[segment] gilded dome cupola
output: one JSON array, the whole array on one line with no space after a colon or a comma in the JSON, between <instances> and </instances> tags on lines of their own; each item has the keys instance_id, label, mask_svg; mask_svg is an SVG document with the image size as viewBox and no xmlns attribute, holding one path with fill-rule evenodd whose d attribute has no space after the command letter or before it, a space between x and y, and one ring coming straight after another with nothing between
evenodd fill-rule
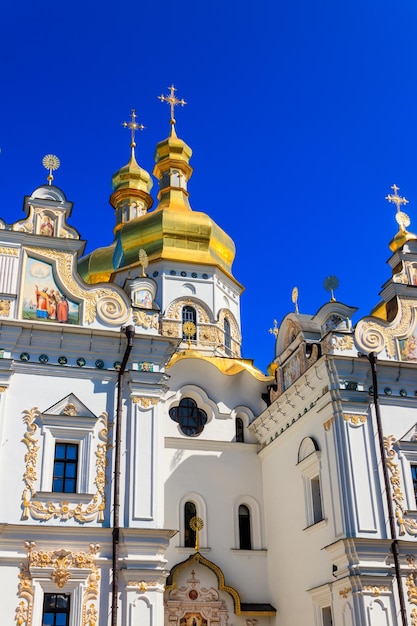
<instances>
[{"instance_id":1,"label":"gilded dome cupola","mask_svg":"<svg viewBox=\"0 0 417 626\"><path fill-rule=\"evenodd\" d=\"M185 106L185 101L175 96L175 87L171 86L169 96L159 96L160 100L169 104L171 109L169 136L156 145L154 174L159 181L158 204L151 212L152 199L149 193L151 185L150 176L136 162L134 150L135 146L134 133L143 127L136 122L136 116L133 110L131 121L123 124L132 131L131 158L128 164L113 175L113 192L110 201L116 212L115 240L109 247L95 250L79 261L79 271L83 279L91 283L115 280L116 274L138 265L138 256L140 249L145 251L151 264L158 261L180 262L189 265L207 265L217 267L236 282L232 274L232 265L235 254L235 243L207 214L192 210L189 201L188 182L193 171L189 163L192 153L191 148L176 134L174 114L175 105Z\"/></svg>"},{"instance_id":2,"label":"gilded dome cupola","mask_svg":"<svg viewBox=\"0 0 417 626\"><path fill-rule=\"evenodd\" d=\"M153 202L150 192L153 185L150 174L147 171L140 167L136 160L135 153L136 144L135 139L135 135L136 131L144 129L144 126L136 121L137 116L134 109L132 109L130 122L123 122L122 125L131 130L131 156L129 162L115 173L112 178L112 184L113 192L109 199L116 212L116 221L115 232L121 228L123 224L129 221L147 213Z\"/></svg>"}]
</instances>

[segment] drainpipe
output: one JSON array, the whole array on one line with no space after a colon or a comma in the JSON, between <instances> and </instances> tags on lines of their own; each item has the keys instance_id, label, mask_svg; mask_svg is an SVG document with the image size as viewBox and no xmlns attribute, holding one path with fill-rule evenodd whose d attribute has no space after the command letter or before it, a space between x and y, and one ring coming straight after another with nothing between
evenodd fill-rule
<instances>
[{"instance_id":1,"label":"drainpipe","mask_svg":"<svg viewBox=\"0 0 417 626\"><path fill-rule=\"evenodd\" d=\"M111 626L117 626L118 606L119 574L119 546L120 524L120 475L121 445L121 431L123 392L123 378L129 357L133 347L133 340L135 333L134 326L128 325L124 330L128 341L120 368L118 372L116 422L114 456L114 472L113 509L112 551L112 594L111 617Z\"/></svg>"},{"instance_id":2,"label":"drainpipe","mask_svg":"<svg viewBox=\"0 0 417 626\"><path fill-rule=\"evenodd\" d=\"M398 541L396 533L395 520L391 496L391 489L385 452L382 427L378 390L377 369L376 364L377 360L377 356L375 352L371 352L368 357L371 367L373 387L373 394L380 452L383 471L390 528L391 540L391 550L393 555L398 591L402 624L404 626L408 626L401 576Z\"/></svg>"}]
</instances>

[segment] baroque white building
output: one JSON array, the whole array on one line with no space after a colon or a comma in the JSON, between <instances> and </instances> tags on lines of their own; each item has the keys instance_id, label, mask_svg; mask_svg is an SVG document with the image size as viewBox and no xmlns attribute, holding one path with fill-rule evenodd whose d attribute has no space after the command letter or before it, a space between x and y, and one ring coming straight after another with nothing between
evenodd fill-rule
<instances>
[{"instance_id":1,"label":"baroque white building","mask_svg":"<svg viewBox=\"0 0 417 626\"><path fill-rule=\"evenodd\" d=\"M332 300L313 315L289 313L276 332L275 357L266 376L240 355L240 284L233 275L234 242L209 216L191 209L188 190L191 148L177 136L172 113L169 137L156 146L154 174L160 184L154 209L151 177L136 161L133 131L130 162L115 173L110 201L115 211L114 244L83 257L84 244L70 221L72 205L51 178L24 199L25 218L9 225L0 220L0 577L3 623L21 626L296 626L371 626L417 624L416 548L417 522L417 336L417 237L406 230L405 214L398 212L400 228L390 245L392 275L381 291L382 301L368 318L352 325L353 308ZM394 185L393 201L400 210L402 201ZM172 91L167 102L176 102Z\"/></svg>"}]
</instances>

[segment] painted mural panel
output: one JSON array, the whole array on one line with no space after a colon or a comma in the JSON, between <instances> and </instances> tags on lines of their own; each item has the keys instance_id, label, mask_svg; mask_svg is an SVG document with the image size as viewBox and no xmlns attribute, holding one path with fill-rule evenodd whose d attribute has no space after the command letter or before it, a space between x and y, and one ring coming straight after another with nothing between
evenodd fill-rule
<instances>
[{"instance_id":1,"label":"painted mural panel","mask_svg":"<svg viewBox=\"0 0 417 626\"><path fill-rule=\"evenodd\" d=\"M415 328L413 335L405 339L399 341L401 359L405 361L417 361L417 337L416 330Z\"/></svg>"},{"instance_id":2,"label":"painted mural panel","mask_svg":"<svg viewBox=\"0 0 417 626\"><path fill-rule=\"evenodd\" d=\"M66 324L79 324L79 305L68 299L66 295L59 289L54 277L52 265L41 260L28 257L27 262L23 288L23 295L22 318L29 320Z\"/></svg>"}]
</instances>

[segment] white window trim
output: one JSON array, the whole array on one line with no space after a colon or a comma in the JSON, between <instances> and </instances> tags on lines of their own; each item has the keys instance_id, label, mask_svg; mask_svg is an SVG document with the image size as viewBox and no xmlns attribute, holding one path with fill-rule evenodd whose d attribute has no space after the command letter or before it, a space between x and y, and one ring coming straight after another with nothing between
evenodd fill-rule
<instances>
[{"instance_id":1,"label":"white window trim","mask_svg":"<svg viewBox=\"0 0 417 626\"><path fill-rule=\"evenodd\" d=\"M35 576L32 575L32 581L34 592L33 615L32 624L41 624L43 616L43 606L44 596L46 593L65 594L70 596L70 607L69 626L80 626L82 619L83 593L86 581L91 570L71 571L72 576L71 580L66 583L64 588L60 589L50 578L50 569L45 567L44 576L42 572Z\"/></svg>"},{"instance_id":2,"label":"white window trim","mask_svg":"<svg viewBox=\"0 0 417 626\"><path fill-rule=\"evenodd\" d=\"M250 514L251 536L251 550L262 550L263 548L262 544L261 521L260 508L258 503L252 496L246 495L241 496L235 501L233 509L234 533L234 550L240 550L239 519L239 508L242 504L248 507ZM245 552L250 552L249 550L245 550Z\"/></svg>"},{"instance_id":3,"label":"white window trim","mask_svg":"<svg viewBox=\"0 0 417 626\"><path fill-rule=\"evenodd\" d=\"M320 451L315 451L310 454L300 462L298 464L303 480L306 517L306 522L307 528L314 526L326 519L325 514L323 498L323 487L321 473L320 469L321 469L320 459L321 455ZM322 518L316 521L314 519L314 507L312 491L312 481L318 477L320 484L320 494Z\"/></svg>"},{"instance_id":4,"label":"white window trim","mask_svg":"<svg viewBox=\"0 0 417 626\"><path fill-rule=\"evenodd\" d=\"M53 493L53 473L56 443L73 443L78 445L77 482L76 494L94 494L92 463L93 461L92 449L93 437L97 419L85 416L70 416L42 414L38 417L42 425L41 434L43 438L43 445L40 478L40 494Z\"/></svg>"},{"instance_id":5,"label":"white window trim","mask_svg":"<svg viewBox=\"0 0 417 626\"><path fill-rule=\"evenodd\" d=\"M312 598L315 622L315 626L323 626L323 608L330 607L332 614L333 622L334 620L334 615L332 603L332 588L330 584L326 584L308 591Z\"/></svg>"},{"instance_id":6,"label":"white window trim","mask_svg":"<svg viewBox=\"0 0 417 626\"><path fill-rule=\"evenodd\" d=\"M179 503L178 517L179 539L179 547L184 548L185 544L184 530L185 522L184 507L186 502L194 502L196 509L196 516L201 518L205 524L199 533L199 540L200 548L205 549L208 547L207 508L204 498L199 494L194 492L190 492L181 499Z\"/></svg>"}]
</instances>

